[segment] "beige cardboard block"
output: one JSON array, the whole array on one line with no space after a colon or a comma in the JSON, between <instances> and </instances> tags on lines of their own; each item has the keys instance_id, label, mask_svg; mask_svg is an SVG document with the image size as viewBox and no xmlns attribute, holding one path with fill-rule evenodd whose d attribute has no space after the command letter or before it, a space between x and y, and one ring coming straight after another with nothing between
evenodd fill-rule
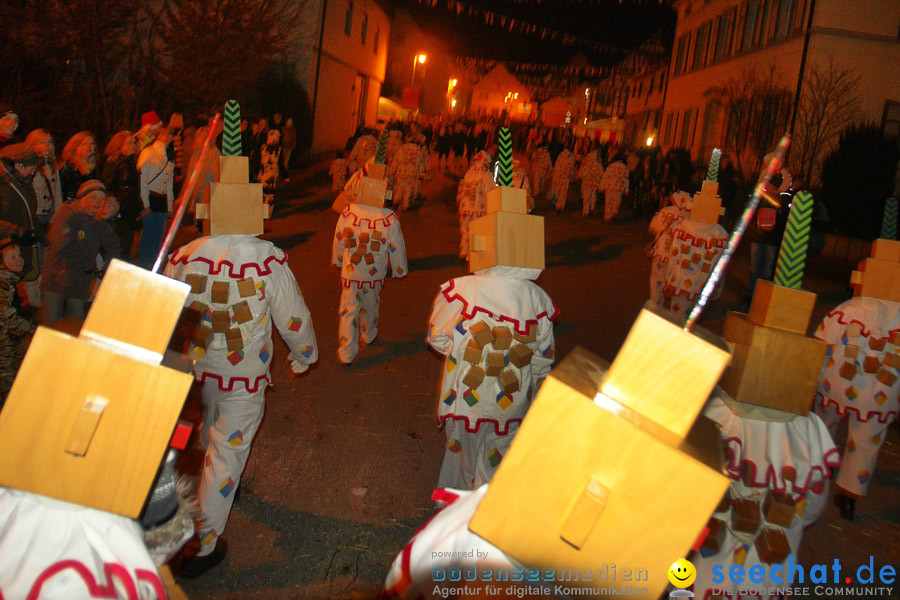
<instances>
[{"instance_id":1,"label":"beige cardboard block","mask_svg":"<svg viewBox=\"0 0 900 600\"><path fill-rule=\"evenodd\" d=\"M720 215L721 203L721 198L714 193L710 193L710 191L705 184L713 182L704 182L704 186L701 191L693 196L693 202L690 219L699 222L711 224L716 224Z\"/></svg>"},{"instance_id":2,"label":"beige cardboard block","mask_svg":"<svg viewBox=\"0 0 900 600\"><path fill-rule=\"evenodd\" d=\"M503 353L499 352L488 352L486 359L486 375L494 377L498 377L504 368L505 362Z\"/></svg>"},{"instance_id":3,"label":"beige cardboard block","mask_svg":"<svg viewBox=\"0 0 900 600\"><path fill-rule=\"evenodd\" d=\"M385 180L385 175L386 165L377 163L373 163L369 168L368 177L369 178L377 180Z\"/></svg>"},{"instance_id":4,"label":"beige cardboard block","mask_svg":"<svg viewBox=\"0 0 900 600\"><path fill-rule=\"evenodd\" d=\"M470 367L470 368L467 374L463 380L463 384L473 389L477 388L483 381L485 376L485 371L480 366L474 365Z\"/></svg>"},{"instance_id":5,"label":"beige cardboard block","mask_svg":"<svg viewBox=\"0 0 900 600\"><path fill-rule=\"evenodd\" d=\"M185 282L190 286L192 294L202 294L206 291L207 277L200 274L189 274L185 276Z\"/></svg>"},{"instance_id":6,"label":"beige cardboard block","mask_svg":"<svg viewBox=\"0 0 900 600\"><path fill-rule=\"evenodd\" d=\"M745 314L729 312L726 317L722 335L728 341L734 343L733 361L720 380L720 385L734 400L768 408L804 415L810 410L827 346L823 341L793 332L755 325Z\"/></svg>"},{"instance_id":7,"label":"beige cardboard block","mask_svg":"<svg viewBox=\"0 0 900 600\"><path fill-rule=\"evenodd\" d=\"M512 336L512 329L503 325L492 327L493 338L492 347L497 350L505 350L510 348L513 339Z\"/></svg>"},{"instance_id":8,"label":"beige cardboard block","mask_svg":"<svg viewBox=\"0 0 900 600\"><path fill-rule=\"evenodd\" d=\"M232 307L236 322L242 324L252 320L253 316L252 312L247 301L242 301L234 304Z\"/></svg>"},{"instance_id":9,"label":"beige cardboard block","mask_svg":"<svg viewBox=\"0 0 900 600\"><path fill-rule=\"evenodd\" d=\"M484 497L469 524L469 529L527 567L569 570L596 569L598 564L639 565L649 571L650 578L639 586L647 589L646 595L621 595L625 598L658 598L669 582L664 574L675 558L686 556L728 487L729 481L722 473L722 452L716 427L702 416L684 440L625 406L606 399L607 409L593 402L607 363L578 347L548 376L523 422L513 444L499 466ZM620 569L606 581L577 581L572 586L625 586ZM645 370L644 377L668 386L666 378Z\"/></svg>"},{"instance_id":10,"label":"beige cardboard block","mask_svg":"<svg viewBox=\"0 0 900 600\"><path fill-rule=\"evenodd\" d=\"M649 418L679 436L685 435L701 410L720 375L729 361L729 352L723 340L698 327L691 332L684 331L683 322L667 310L648 302L641 311L602 384L601 391L612 399Z\"/></svg>"},{"instance_id":11,"label":"beige cardboard block","mask_svg":"<svg viewBox=\"0 0 900 600\"><path fill-rule=\"evenodd\" d=\"M226 281L217 281L212 284L210 296L211 301L216 304L227 304L229 300L229 294L230 282Z\"/></svg>"},{"instance_id":12,"label":"beige cardboard block","mask_svg":"<svg viewBox=\"0 0 900 600\"><path fill-rule=\"evenodd\" d=\"M241 156L220 156L219 163L219 183L233 183L240 184L249 182L249 157Z\"/></svg>"},{"instance_id":13,"label":"beige cardboard block","mask_svg":"<svg viewBox=\"0 0 900 600\"><path fill-rule=\"evenodd\" d=\"M491 213L499 211L523 214L527 214L528 210L526 193L524 189L515 188L506 186L499 186L487 192L486 201L486 213Z\"/></svg>"},{"instance_id":14,"label":"beige cardboard block","mask_svg":"<svg viewBox=\"0 0 900 600\"><path fill-rule=\"evenodd\" d=\"M510 363L521 369L522 368L530 363L533 356L532 350L527 346L517 342L510 350L509 357Z\"/></svg>"},{"instance_id":15,"label":"beige cardboard block","mask_svg":"<svg viewBox=\"0 0 900 600\"><path fill-rule=\"evenodd\" d=\"M380 208L384 207L384 202L387 189L387 181L384 179L374 179L370 177L363 177L360 181L357 198L357 203Z\"/></svg>"},{"instance_id":16,"label":"beige cardboard block","mask_svg":"<svg viewBox=\"0 0 900 600\"><path fill-rule=\"evenodd\" d=\"M895 302L900 302L900 263L868 258L859 263L858 271L853 272L851 278L851 285L854 289L854 296L868 297Z\"/></svg>"},{"instance_id":17,"label":"beige cardboard block","mask_svg":"<svg viewBox=\"0 0 900 600\"><path fill-rule=\"evenodd\" d=\"M141 348L155 357L155 361L158 365L165 352L183 308L190 289L188 284L149 271L119 260L113 260L108 268L79 335L83 339L97 339L106 343L119 342L130 347Z\"/></svg>"},{"instance_id":18,"label":"beige cardboard block","mask_svg":"<svg viewBox=\"0 0 900 600\"><path fill-rule=\"evenodd\" d=\"M498 265L527 268L544 269L545 265L544 246L544 218L531 215L506 212L493 212L470 222L470 241L469 268L472 272Z\"/></svg>"},{"instance_id":19,"label":"beige cardboard block","mask_svg":"<svg viewBox=\"0 0 900 600\"><path fill-rule=\"evenodd\" d=\"M760 279L757 282L750 308L749 317L752 322L759 326L772 327L805 335L807 331L809 323L815 303L816 295L807 291L777 285L770 281Z\"/></svg>"},{"instance_id":20,"label":"beige cardboard block","mask_svg":"<svg viewBox=\"0 0 900 600\"><path fill-rule=\"evenodd\" d=\"M881 238L879 238L873 241L870 257L874 259L897 263L900 263L900 241Z\"/></svg>"},{"instance_id":21,"label":"beige cardboard block","mask_svg":"<svg viewBox=\"0 0 900 600\"><path fill-rule=\"evenodd\" d=\"M255 183L211 183L210 219L210 235L260 235L264 232L262 211L263 197L263 189L261 184Z\"/></svg>"},{"instance_id":22,"label":"beige cardboard block","mask_svg":"<svg viewBox=\"0 0 900 600\"><path fill-rule=\"evenodd\" d=\"M4 441L6 460L0 461L0 485L23 490L135 518L139 515L155 477L193 379L188 360L178 365L178 369L151 363L109 349L86 339L76 338L42 326L37 330L0 417L0 435ZM85 421L86 400L104 404L101 415L92 424ZM53 377L47 377L47 364L53 364ZM67 452L67 446L72 450L82 450L83 455Z\"/></svg>"},{"instance_id":23,"label":"beige cardboard block","mask_svg":"<svg viewBox=\"0 0 900 600\"><path fill-rule=\"evenodd\" d=\"M237 287L240 298L244 298L250 297L256 295L256 289L254 280L251 278L247 278L237 281Z\"/></svg>"}]
</instances>

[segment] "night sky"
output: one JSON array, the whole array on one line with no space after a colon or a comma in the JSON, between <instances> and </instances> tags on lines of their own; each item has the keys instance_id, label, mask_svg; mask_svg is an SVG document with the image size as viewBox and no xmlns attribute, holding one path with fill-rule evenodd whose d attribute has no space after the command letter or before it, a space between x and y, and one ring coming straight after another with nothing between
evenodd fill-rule
<instances>
[{"instance_id":1,"label":"night sky","mask_svg":"<svg viewBox=\"0 0 900 600\"><path fill-rule=\"evenodd\" d=\"M483 19L469 17L465 12L458 16L447 8L448 0L438 0L434 8L419 0L397 0L397 6L409 12L423 30L436 36L456 55L513 61L561 64L567 62L580 51L596 66L612 64L618 61L626 51L637 47L656 32L661 31L664 43L669 44L674 30L675 14L667 2L660 3L656 0L461 0L463 7L474 7L589 40L602 44L605 49L597 49L578 41L569 47L534 35L509 33L496 19L493 26L485 25Z\"/></svg>"}]
</instances>

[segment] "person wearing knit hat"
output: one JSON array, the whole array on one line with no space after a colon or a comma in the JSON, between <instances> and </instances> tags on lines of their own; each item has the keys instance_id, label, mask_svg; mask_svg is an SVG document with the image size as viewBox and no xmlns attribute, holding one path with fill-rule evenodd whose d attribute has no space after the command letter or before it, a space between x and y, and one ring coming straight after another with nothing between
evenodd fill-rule
<instances>
[{"instance_id":1,"label":"person wearing knit hat","mask_svg":"<svg viewBox=\"0 0 900 600\"><path fill-rule=\"evenodd\" d=\"M106 265L114 258L121 258L121 246L119 240L104 217L113 205L107 195L105 186L98 180L88 180L79 187L75 200L63 205L51 220L48 252L42 271L42 290L41 322L46 324L65 317L84 319L86 303L90 297L92 285L97 274L97 256L102 248Z\"/></svg>"},{"instance_id":2,"label":"person wearing knit hat","mask_svg":"<svg viewBox=\"0 0 900 600\"><path fill-rule=\"evenodd\" d=\"M14 133L18 127L19 123L19 118L12 108L4 104L0 104L0 148L16 143L19 141L14 135Z\"/></svg>"},{"instance_id":3,"label":"person wearing knit hat","mask_svg":"<svg viewBox=\"0 0 900 600\"><path fill-rule=\"evenodd\" d=\"M21 251L25 262L23 277L30 306L36 307L40 305L40 292L39 281L40 269L38 245L45 237L45 227L37 215L37 202L32 182L33 175L43 160L27 145L20 143L6 146L0 150L0 220L0 233L7 235L16 233L25 235L21 243Z\"/></svg>"},{"instance_id":4,"label":"person wearing knit hat","mask_svg":"<svg viewBox=\"0 0 900 600\"><path fill-rule=\"evenodd\" d=\"M137 153L139 154L142 150L153 142L156 136L156 132L162 125L162 120L154 110L143 113L141 120L141 127L135 134L135 140L137 144Z\"/></svg>"}]
</instances>

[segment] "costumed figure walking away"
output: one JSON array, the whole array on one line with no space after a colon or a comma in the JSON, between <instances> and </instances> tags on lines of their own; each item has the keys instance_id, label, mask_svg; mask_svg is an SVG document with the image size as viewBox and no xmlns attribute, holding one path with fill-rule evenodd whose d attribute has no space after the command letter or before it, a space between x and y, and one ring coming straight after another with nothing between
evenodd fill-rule
<instances>
[{"instance_id":1,"label":"costumed figure walking away","mask_svg":"<svg viewBox=\"0 0 900 600\"><path fill-rule=\"evenodd\" d=\"M397 214L383 206L387 181L362 177L356 201L347 204L337 222L332 249L332 264L341 268L341 287L338 362L350 365L357 355L360 337L365 344L371 344L377 336L380 305L380 293L390 265L393 278L403 278L408 272L405 244Z\"/></svg>"},{"instance_id":2,"label":"costumed figure walking away","mask_svg":"<svg viewBox=\"0 0 900 600\"><path fill-rule=\"evenodd\" d=\"M604 171L599 149L599 141L591 151L586 154L578 170L578 177L582 179L581 191L583 206L583 216L589 216L594 209L596 201L597 193L600 181Z\"/></svg>"},{"instance_id":3,"label":"costumed figure walking away","mask_svg":"<svg viewBox=\"0 0 900 600\"><path fill-rule=\"evenodd\" d=\"M394 156L393 161L389 166L388 180L393 182L393 194L392 201L399 211L408 209L411 203L418 195L419 182L423 169L420 148L414 141L415 137L413 134L408 134L406 143L399 148Z\"/></svg>"},{"instance_id":4,"label":"costumed figure walking away","mask_svg":"<svg viewBox=\"0 0 900 600\"><path fill-rule=\"evenodd\" d=\"M19 314L19 301L16 290L16 282L21 278L24 267L24 261L16 239L9 237L0 239L0 309L0 410L5 402L27 349L27 337L35 328L34 323Z\"/></svg>"},{"instance_id":5,"label":"costumed figure walking away","mask_svg":"<svg viewBox=\"0 0 900 600\"><path fill-rule=\"evenodd\" d=\"M531 167L533 188L533 192L535 196L539 195L543 190L553 167L549 152L548 151L546 145L540 145L534 152L531 159Z\"/></svg>"},{"instance_id":6,"label":"costumed figure walking away","mask_svg":"<svg viewBox=\"0 0 900 600\"><path fill-rule=\"evenodd\" d=\"M571 150L566 148L559 154L553 168L552 181L548 199L556 198L555 209L559 212L564 210L570 183L574 177L575 157Z\"/></svg>"},{"instance_id":7,"label":"costumed figure walking away","mask_svg":"<svg viewBox=\"0 0 900 600\"><path fill-rule=\"evenodd\" d=\"M259 183L263 184L264 190L266 194L272 194L277 186L279 175L279 163L281 155L280 132L276 129L269 129L267 137L267 143L261 147L261 161L258 179Z\"/></svg>"},{"instance_id":8,"label":"costumed figure walking away","mask_svg":"<svg viewBox=\"0 0 900 600\"><path fill-rule=\"evenodd\" d=\"M201 315L200 324L192 336L191 347L195 379L202 385L203 421L201 436L206 452L198 496L200 511L198 522L200 549L179 571L182 577L198 577L225 557L225 544L220 542L253 441L263 416L266 387L272 383L270 369L275 350L271 328L276 327L290 352L288 359L293 373L300 374L319 358L312 319L284 251L257 237L263 233L263 194L261 185L219 183L212 188L210 234L185 245L170 255L165 274L192 285L186 304ZM244 156L222 156L220 170L226 172L225 161L248 161ZM214 208L217 202L227 202L233 212Z\"/></svg>"},{"instance_id":9,"label":"costumed figure walking away","mask_svg":"<svg viewBox=\"0 0 900 600\"><path fill-rule=\"evenodd\" d=\"M598 191L604 192L605 201L604 208L604 221L609 222L613 220L617 217L621 201L623 195L628 193L629 187L629 175L628 168L622 160L621 156L617 155L610 161L611 163L607 168L603 174L598 185Z\"/></svg>"},{"instance_id":10,"label":"costumed figure walking away","mask_svg":"<svg viewBox=\"0 0 900 600\"><path fill-rule=\"evenodd\" d=\"M544 378L549 374L555 351L553 326L558 310L548 295L534 281L544 268L543 236L526 236L521 233L528 221L544 218L528 215L525 193L506 187L492 190L491 195L508 194L516 200L519 215L494 211L472 223L469 264L472 275L451 280L443 284L433 303L426 340L435 350L445 356L438 406L439 417L448 439L437 488L475 489L490 480L505 454ZM492 237L506 247L491 253L484 250L482 237Z\"/></svg>"},{"instance_id":11,"label":"costumed figure walking away","mask_svg":"<svg viewBox=\"0 0 900 600\"><path fill-rule=\"evenodd\" d=\"M690 217L676 224L672 231L671 248L665 274L665 285L663 289L667 307L676 314L685 318L700 296L700 292L723 251L728 240L728 233L718 222L722 200L717 194L717 184L713 181L704 181L702 190L694 195ZM721 281L710 299L715 300L723 293Z\"/></svg>"},{"instance_id":12,"label":"costumed figure walking away","mask_svg":"<svg viewBox=\"0 0 900 600\"><path fill-rule=\"evenodd\" d=\"M344 187L347 181L348 160L344 158L343 152L339 152L329 168L329 174L332 178L332 192L340 192Z\"/></svg>"},{"instance_id":13,"label":"costumed figure walking away","mask_svg":"<svg viewBox=\"0 0 900 600\"><path fill-rule=\"evenodd\" d=\"M836 480L838 492L834 500L844 518L852 520L855 510L855 501L865 495L874 474L879 451L884 442L889 425L896 420L900 411L900 279L900 242L883 237L874 241L871 257L863 261L851 279L855 297L840 305L826 315L814 335L829 345L816 396L816 410L834 435L842 418L848 418L848 431L841 470Z\"/></svg>"},{"instance_id":14,"label":"costumed figure walking away","mask_svg":"<svg viewBox=\"0 0 900 600\"><path fill-rule=\"evenodd\" d=\"M485 214L486 206L486 194L496 186L490 171L491 157L486 151L479 151L474 155L469 169L459 184L457 194L458 213L461 237L459 255L461 259L466 260L469 254L469 222Z\"/></svg>"},{"instance_id":15,"label":"costumed figure walking away","mask_svg":"<svg viewBox=\"0 0 900 600\"><path fill-rule=\"evenodd\" d=\"M403 132L399 129L391 129L388 133L388 137L386 145L385 156L385 164L390 165L392 164L397 152L404 143Z\"/></svg>"},{"instance_id":16,"label":"costumed figure walking away","mask_svg":"<svg viewBox=\"0 0 900 600\"><path fill-rule=\"evenodd\" d=\"M352 173L362 168L362 166L368 162L369 158L374 157L377 149L377 141L375 137L368 134L359 136L348 158L349 164L349 172Z\"/></svg>"},{"instance_id":17,"label":"costumed figure walking away","mask_svg":"<svg viewBox=\"0 0 900 600\"><path fill-rule=\"evenodd\" d=\"M648 231L656 238L649 246L649 252L651 260L650 285L650 301L662 306L665 301L664 291L665 283L665 274L669 260L672 256L671 249L674 229L679 223L690 217L691 196L685 192L680 191L672 195L669 200L671 204L658 211L651 220Z\"/></svg>"}]
</instances>

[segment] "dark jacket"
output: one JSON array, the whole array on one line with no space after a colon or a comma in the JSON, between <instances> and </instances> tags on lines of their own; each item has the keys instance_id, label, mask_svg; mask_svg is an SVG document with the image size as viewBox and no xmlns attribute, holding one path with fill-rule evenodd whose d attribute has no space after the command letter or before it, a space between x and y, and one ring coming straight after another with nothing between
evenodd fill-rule
<instances>
[{"instance_id":1,"label":"dark jacket","mask_svg":"<svg viewBox=\"0 0 900 600\"><path fill-rule=\"evenodd\" d=\"M73 164L67 164L61 168L59 172L62 195L64 204L74 199L80 186L87 181L95 178L96 168L87 174L82 174Z\"/></svg>"},{"instance_id":2,"label":"dark jacket","mask_svg":"<svg viewBox=\"0 0 900 600\"><path fill-rule=\"evenodd\" d=\"M36 216L37 203L33 187L29 181L11 174L15 173L14 166L4 159L0 170L0 234L7 235L14 233L31 233L35 240L33 244L22 244L22 254L25 261L24 273L29 273L34 265L34 253L27 250L45 239L45 227Z\"/></svg>"},{"instance_id":3,"label":"dark jacket","mask_svg":"<svg viewBox=\"0 0 900 600\"><path fill-rule=\"evenodd\" d=\"M103 165L100 178L107 189L108 194L116 198L120 208L119 212L122 219L131 229L136 230L140 228L140 213L143 207L140 197L140 176L136 168L135 161L133 156L120 155L116 158L107 160Z\"/></svg>"}]
</instances>

